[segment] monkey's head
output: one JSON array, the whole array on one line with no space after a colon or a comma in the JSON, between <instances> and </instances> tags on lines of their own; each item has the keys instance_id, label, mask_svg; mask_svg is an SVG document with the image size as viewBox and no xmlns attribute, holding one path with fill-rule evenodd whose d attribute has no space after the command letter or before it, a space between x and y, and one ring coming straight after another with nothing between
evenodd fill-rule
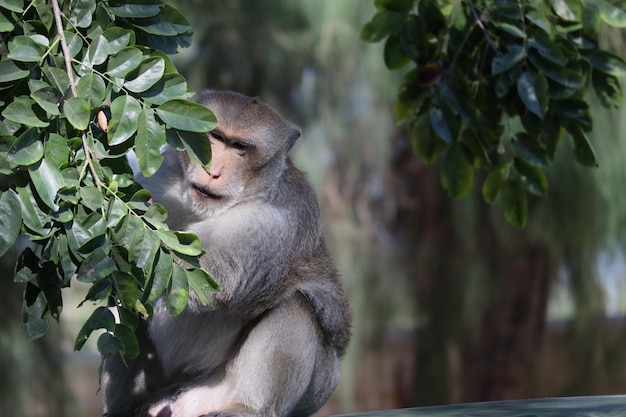
<instances>
[{"instance_id":1,"label":"monkey's head","mask_svg":"<svg viewBox=\"0 0 626 417\"><path fill-rule=\"evenodd\" d=\"M253 98L234 92L205 90L197 95L195 100L211 109L217 118L217 127L206 135L211 144L212 157L208 170L191 162L186 155L182 156L187 191L195 210L203 214L214 213L218 210L232 205L243 198L257 195L268 191L286 168L287 153L300 136L298 128L280 116L277 111L257 98Z\"/></svg>"}]
</instances>

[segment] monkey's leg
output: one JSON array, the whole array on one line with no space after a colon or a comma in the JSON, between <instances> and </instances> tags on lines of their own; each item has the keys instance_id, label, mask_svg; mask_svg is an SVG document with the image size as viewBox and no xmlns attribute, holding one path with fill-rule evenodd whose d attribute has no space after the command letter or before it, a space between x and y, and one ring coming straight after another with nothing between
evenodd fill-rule
<instances>
[{"instance_id":1,"label":"monkey's leg","mask_svg":"<svg viewBox=\"0 0 626 417\"><path fill-rule=\"evenodd\" d=\"M338 362L335 352L324 347L320 330L304 297L297 295L289 301L266 314L250 331L233 360L227 365L225 377L218 382L209 379L185 389L168 406L171 417L207 416L216 417L273 417L310 415L323 405L335 388L338 377ZM150 410L150 415L157 416L165 410L156 408Z\"/></svg>"},{"instance_id":2,"label":"monkey's leg","mask_svg":"<svg viewBox=\"0 0 626 417\"><path fill-rule=\"evenodd\" d=\"M125 364L118 353L106 359L102 379L102 384L104 408L103 415L111 417L134 417L136 412L151 393L157 390L158 386L162 383L163 375L162 367L156 356L154 347L149 338L147 322L141 321L137 329L136 334L141 352L139 356L130 360Z\"/></svg>"}]
</instances>

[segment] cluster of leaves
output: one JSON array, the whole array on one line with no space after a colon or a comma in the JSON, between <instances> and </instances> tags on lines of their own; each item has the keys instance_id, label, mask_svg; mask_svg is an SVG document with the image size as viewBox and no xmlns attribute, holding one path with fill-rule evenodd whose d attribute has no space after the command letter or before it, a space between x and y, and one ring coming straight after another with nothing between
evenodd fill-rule
<instances>
[{"instance_id":1,"label":"cluster of leaves","mask_svg":"<svg viewBox=\"0 0 626 417\"><path fill-rule=\"evenodd\" d=\"M198 163L208 164L211 152L204 133L215 127L216 119L210 110L189 100L189 88L166 54L188 44L191 26L179 12L157 0L67 0L61 4L39 0L1 0L0 5L0 115L0 256L12 247L20 234L31 239L19 258L15 280L24 283L23 321L26 334L32 341L47 331L49 316L58 320L63 307L62 292L74 279L91 284L85 299L102 304L89 318L76 339L76 349L80 349L94 329L105 329L98 339L98 348L103 357L117 351L129 358L139 353L134 331L141 317L151 316L151 303L165 293L169 310L176 315L184 309L191 287L202 302L209 303L207 293L217 287L197 262L204 252L196 235L169 230L165 223L167 214L162 206L150 203L150 195L137 184L125 156L134 149L142 175L154 175L163 161L159 149L166 144L188 152ZM106 306L118 309L118 320Z\"/></svg>"},{"instance_id":2,"label":"cluster of leaves","mask_svg":"<svg viewBox=\"0 0 626 417\"><path fill-rule=\"evenodd\" d=\"M548 184L544 169L554 158L557 146L566 132L571 138L575 159L584 166L597 166L596 155L586 135L594 126L584 94L591 88L605 107L617 107L621 104L622 92L618 76L626 74L626 63L620 58L598 47L598 32L601 22L618 27L626 27L626 13L608 0L375 0L377 12L362 29L361 38L372 43L385 39L384 59L388 68L394 70L411 65L399 90L395 111L400 120L410 120L413 148L422 161L431 163L441 158L441 183L452 197L462 197L472 189L476 169L482 168L487 172L482 188L484 200L490 204L498 200L509 223L522 227L527 217L527 193L542 195L547 194Z\"/></svg>"}]
</instances>

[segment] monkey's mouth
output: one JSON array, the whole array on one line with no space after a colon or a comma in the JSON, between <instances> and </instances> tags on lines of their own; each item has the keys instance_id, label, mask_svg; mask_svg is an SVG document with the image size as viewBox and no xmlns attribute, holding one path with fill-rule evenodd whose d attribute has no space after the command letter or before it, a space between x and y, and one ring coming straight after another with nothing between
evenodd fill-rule
<instances>
[{"instance_id":1,"label":"monkey's mouth","mask_svg":"<svg viewBox=\"0 0 626 417\"><path fill-rule=\"evenodd\" d=\"M224 198L224 196L216 193L211 190L207 187L200 185L201 184L192 183L191 185L194 190L200 195L203 197L212 199L219 200Z\"/></svg>"}]
</instances>

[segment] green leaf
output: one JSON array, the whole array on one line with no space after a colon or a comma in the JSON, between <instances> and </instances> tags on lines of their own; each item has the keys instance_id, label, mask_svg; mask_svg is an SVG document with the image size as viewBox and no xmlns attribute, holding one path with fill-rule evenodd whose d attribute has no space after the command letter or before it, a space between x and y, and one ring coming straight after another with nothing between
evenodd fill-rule
<instances>
[{"instance_id":1,"label":"green leaf","mask_svg":"<svg viewBox=\"0 0 626 417\"><path fill-rule=\"evenodd\" d=\"M517 38L522 39L522 40L527 38L526 33L520 28L519 27L512 24L500 22L494 22L495 26L499 28L501 30L507 33L512 35Z\"/></svg>"},{"instance_id":2,"label":"green leaf","mask_svg":"<svg viewBox=\"0 0 626 417\"><path fill-rule=\"evenodd\" d=\"M108 130L108 141L110 145L117 145L122 143L129 139L137 130L137 120L141 111L141 106L137 100L131 96L127 95L123 95L115 99L111 105L111 118Z\"/></svg>"},{"instance_id":3,"label":"green leaf","mask_svg":"<svg viewBox=\"0 0 626 417\"><path fill-rule=\"evenodd\" d=\"M41 236L46 235L49 229L46 225L50 218L40 209L30 186L25 187L18 187L17 190L20 201L23 221L26 226L35 233L41 235Z\"/></svg>"},{"instance_id":4,"label":"green leaf","mask_svg":"<svg viewBox=\"0 0 626 417\"><path fill-rule=\"evenodd\" d=\"M91 42L83 59L82 65L88 69L90 69L105 62L109 55L109 51L108 42L104 36L99 35Z\"/></svg>"},{"instance_id":5,"label":"green leaf","mask_svg":"<svg viewBox=\"0 0 626 417\"><path fill-rule=\"evenodd\" d=\"M98 307L87 320L77 335L74 348L77 351L81 349L84 345L93 331L100 329L104 329L110 332L113 332L116 324L114 315L107 307Z\"/></svg>"},{"instance_id":6,"label":"green leaf","mask_svg":"<svg viewBox=\"0 0 626 417\"><path fill-rule=\"evenodd\" d=\"M602 105L607 108L619 108L621 105L623 96L620 81L614 76L598 72L592 72L592 83L594 90Z\"/></svg>"},{"instance_id":7,"label":"green leaf","mask_svg":"<svg viewBox=\"0 0 626 417\"><path fill-rule=\"evenodd\" d=\"M577 19L575 14L570 8L565 0L549 0L552 5L553 9L558 16L562 19L566 21L576 21Z\"/></svg>"},{"instance_id":8,"label":"green leaf","mask_svg":"<svg viewBox=\"0 0 626 417\"><path fill-rule=\"evenodd\" d=\"M111 10L115 15L120 17L141 18L149 17L157 15L163 6L163 2L160 0L129 0L125 1L121 0L113 0L109 2L109 4Z\"/></svg>"},{"instance_id":9,"label":"green leaf","mask_svg":"<svg viewBox=\"0 0 626 417\"><path fill-rule=\"evenodd\" d=\"M552 26L546 15L546 14L543 10L531 9L526 9L525 15L526 19L532 23L540 29L546 34L550 34Z\"/></svg>"},{"instance_id":10,"label":"green leaf","mask_svg":"<svg viewBox=\"0 0 626 417\"><path fill-rule=\"evenodd\" d=\"M90 108L89 103L86 99L79 97L71 97L64 102L63 110L69 122L78 130L82 131L86 130L89 125L91 115L90 114Z\"/></svg>"},{"instance_id":11,"label":"green leaf","mask_svg":"<svg viewBox=\"0 0 626 417\"><path fill-rule=\"evenodd\" d=\"M138 67L143 60L143 53L136 47L129 47L122 49L115 55L110 58L107 67L107 72L110 76L117 77L124 77L133 70Z\"/></svg>"},{"instance_id":12,"label":"green leaf","mask_svg":"<svg viewBox=\"0 0 626 417\"><path fill-rule=\"evenodd\" d=\"M141 229L145 227L141 219L134 215L132 215L124 218L116 230L116 236L120 244L129 249L133 237L136 232Z\"/></svg>"},{"instance_id":13,"label":"green leaf","mask_svg":"<svg viewBox=\"0 0 626 417\"><path fill-rule=\"evenodd\" d=\"M82 77L81 77L77 84L78 97L87 100L90 109L94 109L100 107L106 97L106 88L104 80L98 74L90 73Z\"/></svg>"},{"instance_id":14,"label":"green leaf","mask_svg":"<svg viewBox=\"0 0 626 417\"><path fill-rule=\"evenodd\" d=\"M0 61L0 83L4 83L19 80L29 76L30 70L22 69L11 60L5 59Z\"/></svg>"},{"instance_id":15,"label":"green leaf","mask_svg":"<svg viewBox=\"0 0 626 417\"><path fill-rule=\"evenodd\" d=\"M210 142L205 134L201 133L182 131L173 132L170 128L166 133L166 139L169 145L178 149L179 148L177 140L181 142L184 150L185 150L192 161L203 166L208 166L211 159L211 151Z\"/></svg>"},{"instance_id":16,"label":"green leaf","mask_svg":"<svg viewBox=\"0 0 626 417\"><path fill-rule=\"evenodd\" d=\"M572 126L567 128L574 141L574 155L576 160L581 164L588 167L596 167L598 166L596 154L589 140L584 132L577 126Z\"/></svg>"},{"instance_id":17,"label":"green leaf","mask_svg":"<svg viewBox=\"0 0 626 417\"><path fill-rule=\"evenodd\" d=\"M47 159L51 160L52 163L57 166L61 166L66 163L67 163L69 159L70 151L67 145L67 142L65 138L57 134L51 133L45 143L45 147L44 154Z\"/></svg>"},{"instance_id":18,"label":"green leaf","mask_svg":"<svg viewBox=\"0 0 626 417\"><path fill-rule=\"evenodd\" d=\"M544 76L540 73L524 72L518 80L517 85L518 94L528 110L543 119L543 116L547 110L549 101L547 94L548 88L548 83Z\"/></svg>"},{"instance_id":19,"label":"green leaf","mask_svg":"<svg viewBox=\"0 0 626 417\"><path fill-rule=\"evenodd\" d=\"M44 25L48 32L54 23L54 17L52 9L49 5L42 2L43 3L38 3L34 4L36 10L40 20Z\"/></svg>"},{"instance_id":20,"label":"green leaf","mask_svg":"<svg viewBox=\"0 0 626 417\"><path fill-rule=\"evenodd\" d=\"M55 202L56 194L64 185L64 179L59 169L50 161L46 159L41 159L38 163L29 166L28 170L32 183L35 188L40 199L52 210L58 210L58 206Z\"/></svg>"},{"instance_id":21,"label":"green leaf","mask_svg":"<svg viewBox=\"0 0 626 417\"><path fill-rule=\"evenodd\" d=\"M546 175L541 168L529 164L519 158L514 158L514 166L524 187L533 194L541 196L546 194L548 190L548 183Z\"/></svg>"},{"instance_id":22,"label":"green leaf","mask_svg":"<svg viewBox=\"0 0 626 417\"><path fill-rule=\"evenodd\" d=\"M168 214L166 210L162 205L156 203L152 203L148 208L144 215L144 220L148 222L157 228L164 228L168 227L165 224Z\"/></svg>"},{"instance_id":23,"label":"green leaf","mask_svg":"<svg viewBox=\"0 0 626 417\"><path fill-rule=\"evenodd\" d=\"M96 0L76 0L72 2L70 14L70 22L74 25L80 28L86 28L90 26L92 22L92 17L96 10Z\"/></svg>"},{"instance_id":24,"label":"green leaf","mask_svg":"<svg viewBox=\"0 0 626 417\"><path fill-rule=\"evenodd\" d=\"M18 13L22 13L24 10L24 0L0 0L0 7L10 11Z\"/></svg>"},{"instance_id":25,"label":"green leaf","mask_svg":"<svg viewBox=\"0 0 626 417\"><path fill-rule=\"evenodd\" d=\"M401 68L408 64L410 61L409 57L405 54L400 40L400 36L396 35L390 35L385 43L384 52L384 60L385 64L388 68L392 70Z\"/></svg>"},{"instance_id":26,"label":"green leaf","mask_svg":"<svg viewBox=\"0 0 626 417\"><path fill-rule=\"evenodd\" d=\"M101 279L107 278L109 276L117 269L113 258L101 248L97 248L87 256L78 269L77 274L77 279L82 282L93 283Z\"/></svg>"},{"instance_id":27,"label":"green leaf","mask_svg":"<svg viewBox=\"0 0 626 417\"><path fill-rule=\"evenodd\" d=\"M152 110L148 108L144 108L137 121L137 134L135 142L135 150L138 160L138 164L141 171L144 176L148 177L156 173L163 161L160 151L161 146L166 143L165 127L157 122Z\"/></svg>"},{"instance_id":28,"label":"green leaf","mask_svg":"<svg viewBox=\"0 0 626 417\"><path fill-rule=\"evenodd\" d=\"M574 69L562 66L556 65L532 53L529 55L529 59L533 65L537 68L537 70L543 74L548 78L566 87L574 89L581 89L585 84L585 80L582 73Z\"/></svg>"},{"instance_id":29,"label":"green leaf","mask_svg":"<svg viewBox=\"0 0 626 417\"><path fill-rule=\"evenodd\" d=\"M521 228L525 226L527 219L527 199L522 182L517 176L514 176L506 181L501 190L500 195L500 200L503 207L505 219L512 225Z\"/></svg>"},{"instance_id":30,"label":"green leaf","mask_svg":"<svg viewBox=\"0 0 626 417\"><path fill-rule=\"evenodd\" d=\"M426 114L422 114L416 118L411 128L411 138L413 150L421 161L428 164L433 163L437 158L447 147L447 146L433 131L430 124L430 117Z\"/></svg>"},{"instance_id":31,"label":"green leaf","mask_svg":"<svg viewBox=\"0 0 626 417\"><path fill-rule=\"evenodd\" d=\"M116 198L109 199L108 208L106 212L107 227L112 228L116 227L128 214L128 210L127 206L123 202Z\"/></svg>"},{"instance_id":32,"label":"green leaf","mask_svg":"<svg viewBox=\"0 0 626 417\"><path fill-rule=\"evenodd\" d=\"M46 312L48 307L48 303L44 294L40 289L28 281L24 293L22 308L22 322L24 330L29 341L33 341L43 336L47 331L49 325L49 321L45 317Z\"/></svg>"},{"instance_id":33,"label":"green leaf","mask_svg":"<svg viewBox=\"0 0 626 417\"><path fill-rule=\"evenodd\" d=\"M27 36L15 36L8 44L9 53L7 54L7 58L15 61L26 62L39 62L43 56L43 52L39 45L33 41L34 40Z\"/></svg>"},{"instance_id":34,"label":"green leaf","mask_svg":"<svg viewBox=\"0 0 626 417\"><path fill-rule=\"evenodd\" d=\"M171 315L176 316L180 314L184 309L187 303L189 295L189 285L185 271L179 265L175 264L167 296L166 304L167 308Z\"/></svg>"},{"instance_id":35,"label":"green leaf","mask_svg":"<svg viewBox=\"0 0 626 417\"><path fill-rule=\"evenodd\" d=\"M44 148L36 128L31 128L23 133L11 147L8 152L6 157L6 159L19 165L27 166L37 162L44 156Z\"/></svg>"},{"instance_id":36,"label":"green leaf","mask_svg":"<svg viewBox=\"0 0 626 417\"><path fill-rule=\"evenodd\" d=\"M563 66L566 64L566 60L562 50L554 43L548 39L544 37L532 37L528 43L529 47L536 49L541 56L557 66Z\"/></svg>"},{"instance_id":37,"label":"green leaf","mask_svg":"<svg viewBox=\"0 0 626 417\"><path fill-rule=\"evenodd\" d=\"M363 27L360 35L363 40L367 42L377 42L389 35L394 34L400 31L404 22L405 17L405 13L400 13L392 11L381 11L373 16L372 20L366 23Z\"/></svg>"},{"instance_id":38,"label":"green leaf","mask_svg":"<svg viewBox=\"0 0 626 417\"><path fill-rule=\"evenodd\" d=\"M452 125L452 126L447 122L450 120L454 122L454 117L446 118L441 108L435 105L433 105L430 109L429 113L430 117L430 121L432 129L436 132L437 136L442 139L445 143L450 144L454 142L458 134L459 127Z\"/></svg>"},{"instance_id":39,"label":"green leaf","mask_svg":"<svg viewBox=\"0 0 626 417\"><path fill-rule=\"evenodd\" d=\"M122 341L109 333L104 333L99 336L97 343L97 348L102 358L106 358L118 353L124 354L124 345Z\"/></svg>"},{"instance_id":40,"label":"green leaf","mask_svg":"<svg viewBox=\"0 0 626 417\"><path fill-rule=\"evenodd\" d=\"M149 293L147 301L151 302L162 296L171 278L173 271L173 260L170 254L162 249L160 249L158 259L151 276L147 286Z\"/></svg>"},{"instance_id":41,"label":"green leaf","mask_svg":"<svg viewBox=\"0 0 626 417\"><path fill-rule=\"evenodd\" d=\"M71 58L75 58L81 51L83 47L83 41L82 37L78 34L74 32L69 31L65 31L66 40Z\"/></svg>"},{"instance_id":42,"label":"green leaf","mask_svg":"<svg viewBox=\"0 0 626 417\"><path fill-rule=\"evenodd\" d=\"M168 101L164 103L156 109L158 115L167 125L176 129L194 132L204 133L212 130L217 126L217 121L213 113L206 107L200 104L184 100L177 99Z\"/></svg>"},{"instance_id":43,"label":"green leaf","mask_svg":"<svg viewBox=\"0 0 626 417\"><path fill-rule=\"evenodd\" d=\"M219 288L215 282L203 269L194 268L185 271L187 276L188 282L191 287L196 294L200 302L204 305L208 305L211 303L211 299L209 298L208 293L218 290Z\"/></svg>"},{"instance_id":44,"label":"green leaf","mask_svg":"<svg viewBox=\"0 0 626 417\"><path fill-rule=\"evenodd\" d=\"M138 68L129 74L129 79L124 83L124 87L130 91L135 93L139 93L147 90L158 82L164 74L165 64L164 60L159 57L157 58L149 58L142 61Z\"/></svg>"},{"instance_id":45,"label":"green leaf","mask_svg":"<svg viewBox=\"0 0 626 417\"><path fill-rule=\"evenodd\" d=\"M161 241L158 235L153 230L145 228L143 228L134 233L132 241L130 245L129 258L130 260L134 260L137 267L143 270L148 270L151 268L157 253L160 247Z\"/></svg>"},{"instance_id":46,"label":"green leaf","mask_svg":"<svg viewBox=\"0 0 626 417\"><path fill-rule=\"evenodd\" d=\"M84 301L79 304L80 308L85 301L95 301L108 300L112 293L112 285L111 280L105 279L96 282L90 287Z\"/></svg>"},{"instance_id":47,"label":"green leaf","mask_svg":"<svg viewBox=\"0 0 626 417\"><path fill-rule=\"evenodd\" d=\"M136 335L133 330L123 322L117 325L114 334L116 339L120 341L123 346L123 353L125 358L133 358L137 356L140 351L139 346ZM114 345L117 347L117 344ZM106 349L110 349L110 347Z\"/></svg>"},{"instance_id":48,"label":"green leaf","mask_svg":"<svg viewBox=\"0 0 626 417\"><path fill-rule=\"evenodd\" d=\"M374 4L378 11L393 11L405 13L409 11L414 4L414 0L375 0Z\"/></svg>"},{"instance_id":49,"label":"green leaf","mask_svg":"<svg viewBox=\"0 0 626 417\"><path fill-rule=\"evenodd\" d=\"M135 27L147 33L162 36L172 36L185 33L191 31L191 26L188 20L177 10L169 5L165 5L156 16L144 19L139 19L132 21Z\"/></svg>"},{"instance_id":50,"label":"green leaf","mask_svg":"<svg viewBox=\"0 0 626 417\"><path fill-rule=\"evenodd\" d=\"M482 191L483 198L486 203L491 204L495 201L504 183L505 183L508 170L508 166L505 165L500 167L493 167L489 172L483 184Z\"/></svg>"},{"instance_id":51,"label":"green leaf","mask_svg":"<svg viewBox=\"0 0 626 417\"><path fill-rule=\"evenodd\" d=\"M119 53L122 49L128 46L134 42L134 32L128 29L122 28L118 26L113 26L108 29L102 34L109 44L109 54L112 55Z\"/></svg>"},{"instance_id":52,"label":"green leaf","mask_svg":"<svg viewBox=\"0 0 626 417\"><path fill-rule=\"evenodd\" d=\"M538 167L546 167L548 164L548 156L545 150L541 145L536 137L524 132L520 132L513 137L511 143L513 148L518 155L527 162Z\"/></svg>"},{"instance_id":53,"label":"green leaf","mask_svg":"<svg viewBox=\"0 0 626 417\"><path fill-rule=\"evenodd\" d=\"M138 297L139 291L138 285L130 274L119 271L114 271L112 275L118 298L124 308L130 310L134 307Z\"/></svg>"},{"instance_id":54,"label":"green leaf","mask_svg":"<svg viewBox=\"0 0 626 417\"><path fill-rule=\"evenodd\" d=\"M179 74L168 74L166 73L155 85L143 93L142 95L145 102L154 105L160 105L170 100L185 98L191 94L188 91L188 86L183 76Z\"/></svg>"},{"instance_id":55,"label":"green leaf","mask_svg":"<svg viewBox=\"0 0 626 417\"><path fill-rule=\"evenodd\" d=\"M625 11L617 5L604 0L597 0L593 2L598 8L600 17L604 22L613 27L622 28L626 27L626 11Z\"/></svg>"},{"instance_id":56,"label":"green leaf","mask_svg":"<svg viewBox=\"0 0 626 417\"><path fill-rule=\"evenodd\" d=\"M588 57L594 69L595 69L604 73L619 77L626 75L626 62L620 57L607 51L599 50L594 50L589 53Z\"/></svg>"},{"instance_id":57,"label":"green leaf","mask_svg":"<svg viewBox=\"0 0 626 417\"><path fill-rule=\"evenodd\" d=\"M52 87L45 87L34 91L31 94L31 98L43 109L51 116L60 116L59 106L62 96L58 90Z\"/></svg>"},{"instance_id":58,"label":"green leaf","mask_svg":"<svg viewBox=\"0 0 626 417\"><path fill-rule=\"evenodd\" d=\"M33 108L35 101L30 99L19 98L21 99L16 99L5 108L2 112L2 116L7 119L31 127L46 127L50 124L48 122L40 119Z\"/></svg>"},{"instance_id":59,"label":"green leaf","mask_svg":"<svg viewBox=\"0 0 626 417\"><path fill-rule=\"evenodd\" d=\"M59 68L53 67L44 67L42 69L47 78L50 83L54 86L64 95L69 86L69 79L67 73L63 70Z\"/></svg>"},{"instance_id":60,"label":"green leaf","mask_svg":"<svg viewBox=\"0 0 626 417\"><path fill-rule=\"evenodd\" d=\"M102 208L104 203L104 199L101 191L97 187L93 186L82 186L79 190L81 200L81 204L86 207L93 211L98 211Z\"/></svg>"},{"instance_id":61,"label":"green leaf","mask_svg":"<svg viewBox=\"0 0 626 417\"><path fill-rule=\"evenodd\" d=\"M16 268L16 273L14 277L14 282L19 283L24 283L35 280L41 271L40 260L30 247L26 247L19 256Z\"/></svg>"},{"instance_id":62,"label":"green leaf","mask_svg":"<svg viewBox=\"0 0 626 417\"><path fill-rule=\"evenodd\" d=\"M520 45L514 44L507 47L508 50L506 54L500 56L493 59L491 65L491 71L492 75L497 75L502 73L512 68L526 57L526 53L525 49Z\"/></svg>"},{"instance_id":63,"label":"green leaf","mask_svg":"<svg viewBox=\"0 0 626 417\"><path fill-rule=\"evenodd\" d=\"M471 189L473 183L474 171L473 167L466 155L462 145L458 143L454 143L445 154L441 170L441 181L444 189L446 189L450 197L455 198L460 198L466 195Z\"/></svg>"},{"instance_id":64,"label":"green leaf","mask_svg":"<svg viewBox=\"0 0 626 417\"><path fill-rule=\"evenodd\" d=\"M11 190L8 190L4 192L0 192L0 220L2 218L3 226L0 230L0 257L4 255L14 244L19 234L21 228L22 222L21 207L20 202L15 192Z\"/></svg>"},{"instance_id":65,"label":"green leaf","mask_svg":"<svg viewBox=\"0 0 626 417\"><path fill-rule=\"evenodd\" d=\"M174 251L184 255L195 256L199 256L204 253L203 247L195 234L188 232L178 232L160 229L156 231L163 243L165 244Z\"/></svg>"}]
</instances>

